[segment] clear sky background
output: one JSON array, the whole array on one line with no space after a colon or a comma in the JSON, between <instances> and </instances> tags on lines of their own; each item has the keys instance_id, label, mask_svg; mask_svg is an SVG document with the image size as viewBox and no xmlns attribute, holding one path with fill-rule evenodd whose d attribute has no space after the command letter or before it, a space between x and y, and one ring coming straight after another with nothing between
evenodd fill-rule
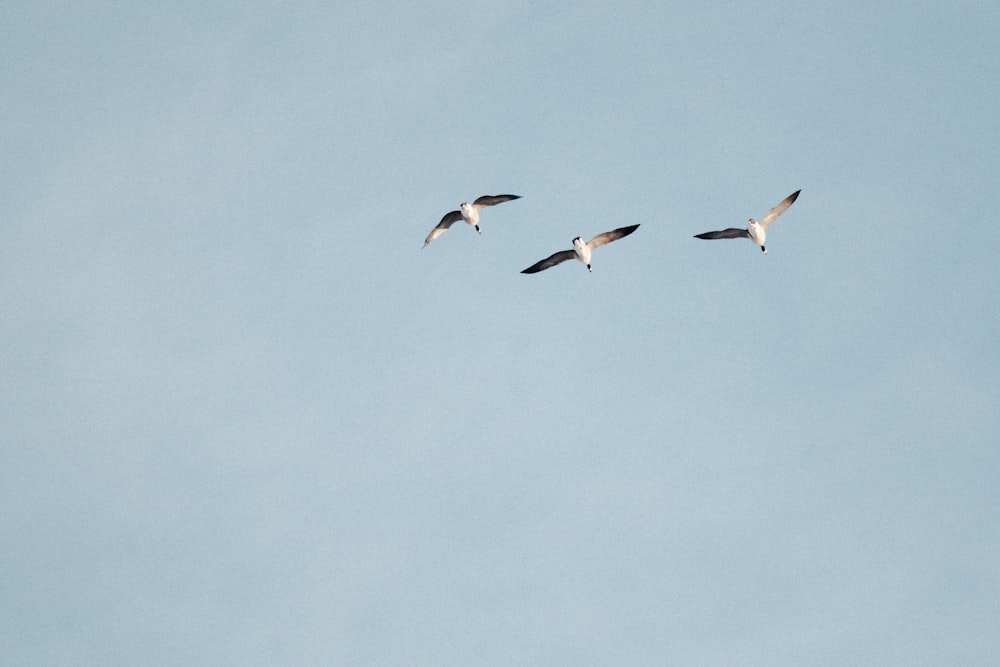
<instances>
[{"instance_id":1,"label":"clear sky background","mask_svg":"<svg viewBox=\"0 0 1000 667\"><path fill-rule=\"evenodd\" d=\"M0 624L0 655L5 665L376 664L987 665L1000 655L1000 251L996 212L1000 158L1000 6L996 2L824 3L459 3L3 3L0 7ZM592 275L576 261L530 276L518 271L582 237L638 222L637 233L595 252ZM767 256L747 240L694 240L699 232L744 225L801 187L800 198L769 231ZM461 201L502 192L524 197L483 212L481 237L461 223L421 250L427 232Z\"/></svg>"}]
</instances>

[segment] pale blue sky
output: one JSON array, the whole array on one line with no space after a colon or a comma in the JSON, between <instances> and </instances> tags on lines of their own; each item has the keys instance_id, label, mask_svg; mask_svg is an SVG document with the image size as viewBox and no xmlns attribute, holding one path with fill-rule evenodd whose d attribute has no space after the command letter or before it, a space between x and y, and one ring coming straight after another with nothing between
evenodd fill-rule
<instances>
[{"instance_id":1,"label":"pale blue sky","mask_svg":"<svg viewBox=\"0 0 1000 667\"><path fill-rule=\"evenodd\" d=\"M1000 239L995 211L1000 158L1000 7L995 3L500 3L255 4L5 3L0 7L0 312L0 655L5 665L375 664L988 665L1000 654ZM595 253L593 274L574 261L530 277L518 271L581 237L638 222L638 232ZM801 187L801 197L769 231L767 256L745 240L699 241L692 234L746 223ZM524 198L483 212L482 236L460 224L422 250L423 239L444 213L475 196L511 192Z\"/></svg>"}]
</instances>

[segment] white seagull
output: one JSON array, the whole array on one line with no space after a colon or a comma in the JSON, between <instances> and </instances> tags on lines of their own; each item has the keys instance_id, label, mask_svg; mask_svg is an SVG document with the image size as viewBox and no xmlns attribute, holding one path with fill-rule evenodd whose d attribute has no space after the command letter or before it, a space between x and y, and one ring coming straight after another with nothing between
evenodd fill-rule
<instances>
[{"instance_id":1,"label":"white seagull","mask_svg":"<svg viewBox=\"0 0 1000 667\"><path fill-rule=\"evenodd\" d=\"M477 232L481 233L479 226L479 212L483 207L495 205L520 198L518 195L505 194L501 195L485 195L478 198L471 204L464 202L460 205L460 210L455 210L446 214L427 236L423 248L446 231L456 221L463 220L470 225L474 226Z\"/></svg>"},{"instance_id":2,"label":"white seagull","mask_svg":"<svg viewBox=\"0 0 1000 667\"><path fill-rule=\"evenodd\" d=\"M530 274L539 272L571 259L577 259L586 265L589 272L591 268L591 256L594 249L633 233L640 226L636 224L600 234L584 244L580 236L573 239L573 248L555 253L549 257L540 261L524 270L520 273Z\"/></svg>"},{"instance_id":3,"label":"white seagull","mask_svg":"<svg viewBox=\"0 0 1000 667\"><path fill-rule=\"evenodd\" d=\"M797 190L765 214L759 222L751 218L746 229L736 228L729 228L724 230L704 233L695 235L695 238L710 239L748 238L760 247L763 253L767 253L765 245L766 230L797 198L801 190Z\"/></svg>"}]
</instances>

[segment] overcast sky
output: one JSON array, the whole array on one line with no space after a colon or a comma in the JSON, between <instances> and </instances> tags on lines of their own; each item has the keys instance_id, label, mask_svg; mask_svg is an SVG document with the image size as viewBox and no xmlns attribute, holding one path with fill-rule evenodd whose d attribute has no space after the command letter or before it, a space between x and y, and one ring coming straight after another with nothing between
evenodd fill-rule
<instances>
[{"instance_id":1,"label":"overcast sky","mask_svg":"<svg viewBox=\"0 0 1000 667\"><path fill-rule=\"evenodd\" d=\"M462 3L3 3L0 7L0 606L0 661L7 665L603 664L700 665L994 665L1000 650L1000 243L996 211L1000 157L1000 7L995 2L829 3ZM575 261L529 276L520 270L583 237L638 222L636 233L594 252L593 273ZM766 256L749 241L692 239L696 233L744 225L799 188L799 200L769 229ZM460 222L423 250L423 238L445 213L482 194L523 197L482 211L482 235Z\"/></svg>"}]
</instances>

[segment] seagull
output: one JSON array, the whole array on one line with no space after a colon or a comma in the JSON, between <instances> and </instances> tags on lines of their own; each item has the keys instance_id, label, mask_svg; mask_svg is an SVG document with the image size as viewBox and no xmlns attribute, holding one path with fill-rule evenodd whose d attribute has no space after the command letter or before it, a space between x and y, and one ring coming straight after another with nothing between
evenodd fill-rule
<instances>
[{"instance_id":1,"label":"seagull","mask_svg":"<svg viewBox=\"0 0 1000 667\"><path fill-rule=\"evenodd\" d=\"M600 234L584 244L580 236L573 239L573 248L555 253L549 257L540 261L524 270L520 273L530 274L539 272L571 259L577 259L586 265L591 272L591 256L594 249L633 233L640 226L636 224Z\"/></svg>"},{"instance_id":2,"label":"seagull","mask_svg":"<svg viewBox=\"0 0 1000 667\"><path fill-rule=\"evenodd\" d=\"M801 190L797 190L765 214L759 222L750 217L747 229L735 228L729 228L724 230L704 233L695 235L696 238L713 239L748 238L760 247L763 253L767 253L765 245L766 235L766 230L797 198Z\"/></svg>"},{"instance_id":3,"label":"seagull","mask_svg":"<svg viewBox=\"0 0 1000 667\"><path fill-rule=\"evenodd\" d=\"M479 212L483 207L495 205L520 198L518 195L505 194L501 195L485 195L478 198L471 204L464 202L460 205L460 210L455 210L447 213L431 231L426 238L423 247L425 247L432 241L445 232L455 222L462 220L475 227L476 231L481 233L479 226Z\"/></svg>"}]
</instances>

